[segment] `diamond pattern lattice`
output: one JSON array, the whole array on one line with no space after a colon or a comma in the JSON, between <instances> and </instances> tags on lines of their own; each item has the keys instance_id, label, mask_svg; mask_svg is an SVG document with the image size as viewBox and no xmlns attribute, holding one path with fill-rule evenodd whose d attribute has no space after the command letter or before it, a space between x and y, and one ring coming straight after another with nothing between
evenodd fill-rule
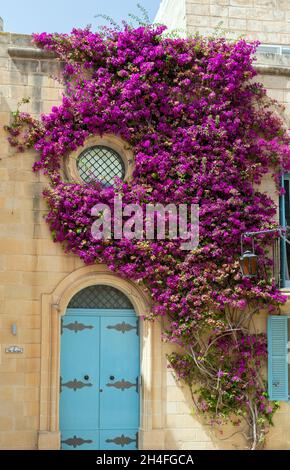
<instances>
[{"instance_id":1,"label":"diamond pattern lattice","mask_svg":"<svg viewBox=\"0 0 290 470\"><path fill-rule=\"evenodd\" d=\"M95 286L90 286L84 289L79 292L73 297L69 303L68 308L88 308L105 309L133 309L132 305L128 298L119 290L109 286L101 285L97 285Z\"/></svg>"},{"instance_id":2,"label":"diamond pattern lattice","mask_svg":"<svg viewBox=\"0 0 290 470\"><path fill-rule=\"evenodd\" d=\"M99 145L85 149L79 156L77 162L77 166L79 174L83 181L88 182L99 181L106 186L112 186L114 183L114 178L117 177L123 179L125 175L125 168L123 160L117 152L110 148L105 146Z\"/></svg>"}]
</instances>

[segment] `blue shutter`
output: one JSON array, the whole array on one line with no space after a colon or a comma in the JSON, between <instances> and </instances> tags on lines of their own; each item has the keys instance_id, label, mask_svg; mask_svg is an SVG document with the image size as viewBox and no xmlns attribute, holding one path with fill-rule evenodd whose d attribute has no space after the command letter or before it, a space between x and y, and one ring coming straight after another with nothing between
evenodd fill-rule
<instances>
[{"instance_id":1,"label":"blue shutter","mask_svg":"<svg viewBox=\"0 0 290 470\"><path fill-rule=\"evenodd\" d=\"M286 271L287 254L286 253L286 243L284 239L285 238L281 238L280 243L280 267L281 275L280 273L281 281L281 287L285 287ZM280 213L280 224L282 227L286 227L287 223L286 224L285 203L285 194L281 195L279 199ZM283 175L281 179L281 186L284 190L285 186L285 175Z\"/></svg>"},{"instance_id":2,"label":"blue shutter","mask_svg":"<svg viewBox=\"0 0 290 470\"><path fill-rule=\"evenodd\" d=\"M288 325L288 316L269 316L268 319L268 387L269 395L271 400L288 401Z\"/></svg>"}]
</instances>

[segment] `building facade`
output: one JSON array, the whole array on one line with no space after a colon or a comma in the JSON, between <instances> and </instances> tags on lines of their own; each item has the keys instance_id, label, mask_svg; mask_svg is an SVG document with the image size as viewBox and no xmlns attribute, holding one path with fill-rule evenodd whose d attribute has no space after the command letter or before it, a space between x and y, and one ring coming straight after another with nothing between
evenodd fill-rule
<instances>
[{"instance_id":1,"label":"building facade","mask_svg":"<svg viewBox=\"0 0 290 470\"><path fill-rule=\"evenodd\" d=\"M36 155L32 150L19 154L10 147L3 126L10 123L11 113L17 109L18 102L27 97L31 100L21 108L37 116L48 111L60 102L62 90L57 79L60 65L52 55L33 47L31 37L2 31L0 35L0 129L1 150L0 161L1 186L0 275L0 449L55 449L64 448L87 449L94 448L94 436L85 433L86 423L79 429L72 423L67 424L68 432L61 434L59 424L67 419L66 407L78 407L76 396L86 390L91 391L95 375L106 379L97 383L101 393L105 386L123 398L126 391L134 392L135 414L122 428L114 422L103 427L113 430L108 435L100 429L99 446L117 449L130 448L149 449L244 449L244 439L238 435L225 439L233 433L230 426L224 427L222 439L198 416L192 411L192 402L188 388L177 383L166 362L166 355L172 349L161 341L162 321L146 322L138 319L150 309L150 295L138 285L120 278L103 265L85 266L77 257L64 253L60 245L52 242L50 232L42 216L47 212L41 193L48 183L45 177L31 170ZM285 0L203 0L163 0L155 21L167 24L171 29L180 28L187 34L199 31L203 34L212 34L221 20L230 34L244 35L249 39L257 39L271 48L261 49L257 56L259 79L267 88L270 96L285 105L285 119L290 118L290 58L286 47L290 42L290 3ZM113 370L101 370L107 359L99 357L97 369L87 371L86 362L92 351L86 352L82 341L78 347L82 354L71 357L71 342L97 331L95 340L102 342L103 335L112 333L121 338L118 353L125 354L121 341L124 337L136 353L138 363L133 371L119 369L118 380ZM275 425L270 431L266 443L266 449L290 449L290 405L284 400L274 419ZM103 140L88 141L85 147L77 150L78 155L93 145L102 145L123 155L125 163L130 161L125 148L114 136L105 136ZM255 327L260 331L267 331L267 316L261 312ZM262 188L278 200L272 180L265 180ZM64 369L69 357L76 365L76 369ZM290 302L282 308L286 318L290 311ZM88 309L99 310L99 315L91 316ZM100 421L110 419L99 410ZM68 161L68 175L75 170ZM84 317L77 316L81 309L86 309ZM131 171L129 163L123 170L127 173ZM110 324L105 323L107 314L110 318ZM0 31L4 27L0 20Z\"/></svg>"}]
</instances>

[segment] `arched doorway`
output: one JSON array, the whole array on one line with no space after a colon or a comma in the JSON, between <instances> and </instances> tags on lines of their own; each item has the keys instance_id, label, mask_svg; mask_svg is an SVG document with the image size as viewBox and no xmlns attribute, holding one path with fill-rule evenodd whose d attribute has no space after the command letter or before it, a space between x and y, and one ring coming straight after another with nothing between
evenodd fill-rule
<instances>
[{"instance_id":1,"label":"arched doorway","mask_svg":"<svg viewBox=\"0 0 290 470\"><path fill-rule=\"evenodd\" d=\"M71 450L129 450L138 449L138 432L140 421L140 355L139 322L132 304L125 294L113 287L106 285L94 285L85 288L76 294L69 303L65 314L61 320L61 337L59 426L61 434L61 448Z\"/></svg>"}]
</instances>

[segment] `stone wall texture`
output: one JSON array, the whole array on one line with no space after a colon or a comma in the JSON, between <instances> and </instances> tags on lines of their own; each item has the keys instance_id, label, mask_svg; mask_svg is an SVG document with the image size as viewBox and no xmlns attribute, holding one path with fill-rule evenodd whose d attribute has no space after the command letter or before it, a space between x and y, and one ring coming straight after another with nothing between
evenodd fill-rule
<instances>
[{"instance_id":1,"label":"stone wall texture","mask_svg":"<svg viewBox=\"0 0 290 470\"><path fill-rule=\"evenodd\" d=\"M186 15L187 31L191 33L197 31L203 34L211 34L218 29L227 31L230 37L237 37L243 35L249 39L258 40L264 43L271 44L290 44L290 2L287 0L186 0ZM179 0L175 1L179 4Z\"/></svg>"},{"instance_id":2,"label":"stone wall texture","mask_svg":"<svg viewBox=\"0 0 290 470\"><path fill-rule=\"evenodd\" d=\"M32 173L31 168L36 156L33 152L18 154L9 146L3 126L10 123L11 112L16 110L18 102L24 97L31 97L31 103L23 106L22 109L36 115L50 110L51 106L58 104L61 96L61 89L57 81L49 77L58 72L58 66L45 58L22 58L21 49L31 47L31 37L23 35L0 33L0 172L1 186L0 203L1 209L0 224L0 326L0 449L35 449L37 445L37 434L39 427L39 404L40 364L40 330L41 318L40 301L42 293L51 291L66 274L81 264L77 258L63 256L61 248L53 243L43 218L45 207L41 194L46 183L44 177ZM4 349L15 344L24 348L23 355L7 354ZM11 324L17 324L17 335L13 336L11 332ZM11 48L16 56L12 58L7 50ZM18 58L16 53L17 47L20 53Z\"/></svg>"}]
</instances>

